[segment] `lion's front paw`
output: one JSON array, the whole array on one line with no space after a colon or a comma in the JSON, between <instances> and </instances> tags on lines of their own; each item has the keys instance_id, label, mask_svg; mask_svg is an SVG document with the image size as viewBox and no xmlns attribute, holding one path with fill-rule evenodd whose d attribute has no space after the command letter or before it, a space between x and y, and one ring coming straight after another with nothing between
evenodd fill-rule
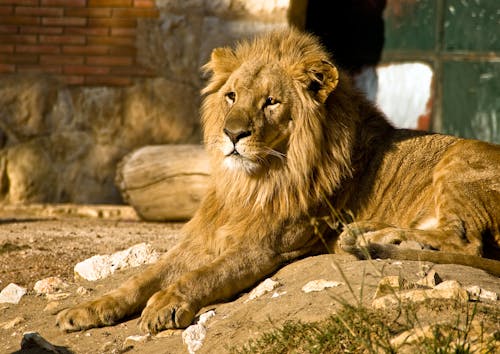
<instances>
[{"instance_id":1,"label":"lion's front paw","mask_svg":"<svg viewBox=\"0 0 500 354\"><path fill-rule=\"evenodd\" d=\"M163 290L158 292L151 297L146 307L142 312L139 326L143 331L155 334L164 329L177 328L185 328L191 324L195 316L196 312L190 304L184 300L183 300L181 296L172 294L170 291Z\"/></svg>"},{"instance_id":2,"label":"lion's front paw","mask_svg":"<svg viewBox=\"0 0 500 354\"><path fill-rule=\"evenodd\" d=\"M56 322L56 326L63 331L68 332L77 331L97 327L115 324L119 319L125 316L125 315L119 305L114 299L107 297L102 297L104 298L81 304L72 308L66 309L62 311L57 315Z\"/></svg>"}]
</instances>

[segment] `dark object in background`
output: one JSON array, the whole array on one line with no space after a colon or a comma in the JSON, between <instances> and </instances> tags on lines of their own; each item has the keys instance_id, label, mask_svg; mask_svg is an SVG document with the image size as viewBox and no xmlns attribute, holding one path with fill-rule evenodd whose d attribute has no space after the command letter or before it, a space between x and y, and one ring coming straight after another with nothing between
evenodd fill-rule
<instances>
[{"instance_id":1,"label":"dark object in background","mask_svg":"<svg viewBox=\"0 0 500 354\"><path fill-rule=\"evenodd\" d=\"M365 66L376 66L380 60L384 42L384 25L383 14L386 4L386 0L345 0L330 2L326 2L322 0L308 0L305 24L305 30L313 33L319 36L324 44L333 55L337 64L354 75L358 75Z\"/></svg>"}]
</instances>

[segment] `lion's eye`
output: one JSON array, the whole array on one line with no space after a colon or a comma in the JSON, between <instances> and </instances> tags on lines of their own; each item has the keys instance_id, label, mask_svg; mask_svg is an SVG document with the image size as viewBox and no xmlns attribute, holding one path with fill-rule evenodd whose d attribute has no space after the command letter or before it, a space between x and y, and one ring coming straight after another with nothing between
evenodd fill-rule
<instances>
[{"instance_id":1,"label":"lion's eye","mask_svg":"<svg viewBox=\"0 0 500 354\"><path fill-rule=\"evenodd\" d=\"M276 105L276 104L280 103L275 97L271 96L267 97L263 106L263 108L270 106Z\"/></svg>"},{"instance_id":2,"label":"lion's eye","mask_svg":"<svg viewBox=\"0 0 500 354\"><path fill-rule=\"evenodd\" d=\"M225 96L227 102L231 104L233 104L235 101L236 97L236 93L231 91L231 92L226 93Z\"/></svg>"}]
</instances>

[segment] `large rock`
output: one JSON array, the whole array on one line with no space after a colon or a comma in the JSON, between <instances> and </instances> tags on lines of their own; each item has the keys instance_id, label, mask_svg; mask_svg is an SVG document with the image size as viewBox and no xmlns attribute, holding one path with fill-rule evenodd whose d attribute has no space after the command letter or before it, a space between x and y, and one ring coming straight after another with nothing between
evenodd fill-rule
<instances>
[{"instance_id":1,"label":"large rock","mask_svg":"<svg viewBox=\"0 0 500 354\"><path fill-rule=\"evenodd\" d=\"M120 194L114 184L115 166L125 154L143 145L191 142L199 142L199 126L197 90L189 85L160 78L141 81L128 88L67 88L44 76L11 76L0 76L0 203L15 203L71 202L80 203L121 203ZM189 97L189 102L183 101L181 97Z\"/></svg>"}]
</instances>

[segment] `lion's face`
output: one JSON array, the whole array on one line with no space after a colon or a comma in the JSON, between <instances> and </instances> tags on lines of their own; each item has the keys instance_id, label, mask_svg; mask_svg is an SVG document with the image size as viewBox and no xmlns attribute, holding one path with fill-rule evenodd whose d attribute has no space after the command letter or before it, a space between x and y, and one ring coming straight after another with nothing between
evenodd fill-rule
<instances>
[{"instance_id":1,"label":"lion's face","mask_svg":"<svg viewBox=\"0 0 500 354\"><path fill-rule=\"evenodd\" d=\"M241 170L250 175L257 174L272 165L282 163L286 157L288 142L292 128L293 122L291 111L293 99L292 85L283 69L277 64L248 63L243 65L234 72L218 92L216 98L219 102L222 116L214 131L213 142L223 156L223 166L230 171Z\"/></svg>"},{"instance_id":2,"label":"lion's face","mask_svg":"<svg viewBox=\"0 0 500 354\"><path fill-rule=\"evenodd\" d=\"M207 95L203 99L202 118L204 128L205 144L214 159L214 168L224 174L250 177L263 176L268 171L284 171L283 167L287 165L287 170L296 171L302 175L306 175L306 166L312 163L311 159L319 159L318 147L322 146L323 130L325 124L325 102L337 85L339 80L338 71L312 37L304 36L299 42L293 32L284 35L279 35L270 42L258 40L241 44L235 48L218 48L213 51L210 60L204 67L205 71L212 74L208 84L202 92Z\"/></svg>"}]
</instances>

